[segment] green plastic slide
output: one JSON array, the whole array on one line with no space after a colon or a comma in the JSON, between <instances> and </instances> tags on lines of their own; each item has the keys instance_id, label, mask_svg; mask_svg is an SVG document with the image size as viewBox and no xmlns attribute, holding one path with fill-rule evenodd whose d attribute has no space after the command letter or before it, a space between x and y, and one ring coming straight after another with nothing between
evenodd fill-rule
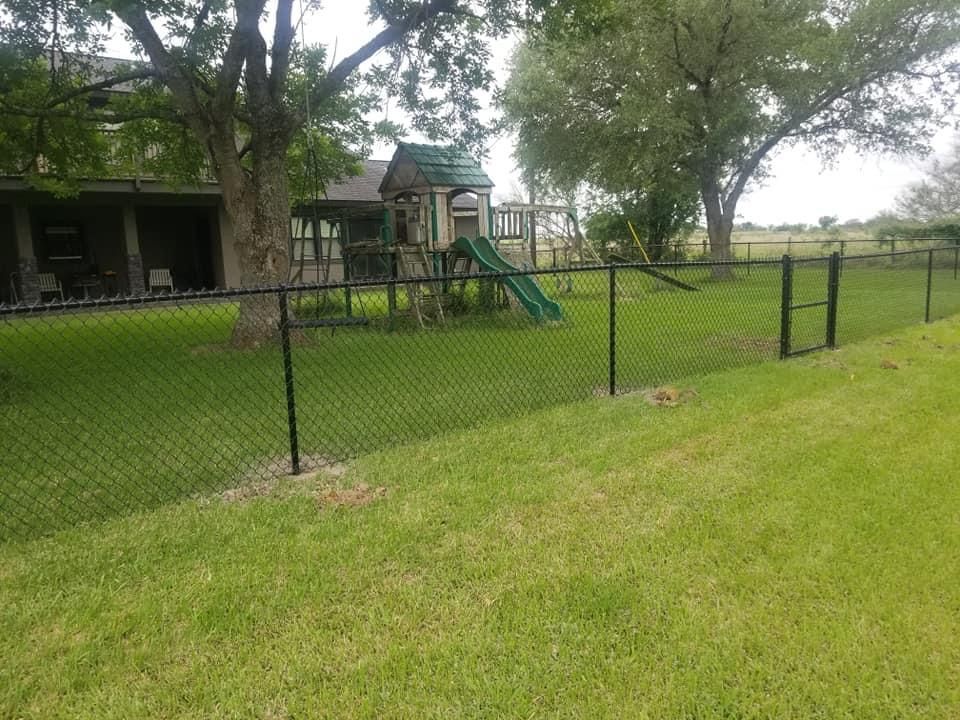
<instances>
[{"instance_id":1,"label":"green plastic slide","mask_svg":"<svg viewBox=\"0 0 960 720\"><path fill-rule=\"evenodd\" d=\"M520 303L532 317L538 320L545 318L558 321L562 319L562 309L557 303L549 299L531 276L525 275L518 275L503 278L503 282L513 293ZM487 238L480 236L475 241L462 236L452 244L455 249L470 256L478 263L482 270L492 272L516 272L520 270L503 258L491 244Z\"/></svg>"}]
</instances>

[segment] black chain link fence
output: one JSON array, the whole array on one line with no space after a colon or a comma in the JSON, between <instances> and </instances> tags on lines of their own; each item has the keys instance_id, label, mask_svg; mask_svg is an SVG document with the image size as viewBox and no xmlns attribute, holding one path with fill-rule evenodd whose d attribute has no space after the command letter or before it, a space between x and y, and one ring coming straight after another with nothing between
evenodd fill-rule
<instances>
[{"instance_id":1,"label":"black chain link fence","mask_svg":"<svg viewBox=\"0 0 960 720\"><path fill-rule=\"evenodd\" d=\"M959 251L944 248L891 254L743 262L632 264L485 275L195 293L0 308L0 539L29 537L187 497L208 495L336 462L370 451L582 399L645 390L706 373L856 340L907 325L960 312Z\"/></svg>"}]
</instances>

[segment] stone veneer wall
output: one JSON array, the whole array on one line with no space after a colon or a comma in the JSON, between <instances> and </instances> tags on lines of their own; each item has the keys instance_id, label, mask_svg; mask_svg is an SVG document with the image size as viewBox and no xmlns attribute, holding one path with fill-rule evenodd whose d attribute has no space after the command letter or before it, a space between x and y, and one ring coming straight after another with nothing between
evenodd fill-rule
<instances>
[{"instance_id":1,"label":"stone veneer wall","mask_svg":"<svg viewBox=\"0 0 960 720\"><path fill-rule=\"evenodd\" d=\"M126 259L129 290L131 295L143 295L146 291L144 271L142 257L138 254L134 255L127 255Z\"/></svg>"},{"instance_id":2,"label":"stone veneer wall","mask_svg":"<svg viewBox=\"0 0 960 720\"><path fill-rule=\"evenodd\" d=\"M38 263L36 257L25 257L18 260L18 272L20 280L19 297L20 302L30 304L40 302L42 298L41 297L38 272Z\"/></svg>"}]
</instances>

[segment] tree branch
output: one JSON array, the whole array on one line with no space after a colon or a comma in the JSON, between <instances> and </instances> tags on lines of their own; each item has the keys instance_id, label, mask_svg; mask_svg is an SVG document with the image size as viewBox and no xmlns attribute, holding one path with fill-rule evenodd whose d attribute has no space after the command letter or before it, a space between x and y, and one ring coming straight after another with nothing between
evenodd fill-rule
<instances>
[{"instance_id":1,"label":"tree branch","mask_svg":"<svg viewBox=\"0 0 960 720\"><path fill-rule=\"evenodd\" d=\"M399 41L408 33L426 23L429 19L438 15L453 13L457 7L457 0L430 0L422 3L414 12L401 20L392 23L359 49L339 62L325 77L319 92L315 94L314 103L323 102L341 89L351 74L362 64L381 50Z\"/></svg>"},{"instance_id":2,"label":"tree branch","mask_svg":"<svg viewBox=\"0 0 960 720\"><path fill-rule=\"evenodd\" d=\"M263 117L263 113L273 106L268 87L269 82L266 61L267 49L265 40L260 32L259 22L265 4L264 0L256 0L250 3L237 3L237 23L236 28L242 39L245 86L248 104L257 108L253 113L253 117Z\"/></svg>"},{"instance_id":3,"label":"tree branch","mask_svg":"<svg viewBox=\"0 0 960 720\"><path fill-rule=\"evenodd\" d=\"M73 89L47 102L46 107L51 108L61 105L83 95L110 88L128 82L156 77L157 73L153 68L145 68L119 75Z\"/></svg>"},{"instance_id":4,"label":"tree branch","mask_svg":"<svg viewBox=\"0 0 960 720\"><path fill-rule=\"evenodd\" d=\"M190 76L183 70L165 47L162 40L147 15L141 4L121 4L114 11L117 15L129 28L147 53L158 75L173 94L174 98L201 142L209 132L209 120L205 117L202 106L196 94L196 89Z\"/></svg>"},{"instance_id":5,"label":"tree branch","mask_svg":"<svg viewBox=\"0 0 960 720\"><path fill-rule=\"evenodd\" d=\"M213 103L213 115L222 117L232 108L235 102L246 53L245 49L246 41L245 34L239 25L234 27L229 40L216 81L216 91Z\"/></svg>"},{"instance_id":6,"label":"tree branch","mask_svg":"<svg viewBox=\"0 0 960 720\"><path fill-rule=\"evenodd\" d=\"M200 31L208 18L211 7L211 0L204 0L195 17L193 26L187 38L185 49L192 52L195 41L199 37Z\"/></svg>"},{"instance_id":7,"label":"tree branch","mask_svg":"<svg viewBox=\"0 0 960 720\"><path fill-rule=\"evenodd\" d=\"M774 132L748 157L746 161L736 172L736 179L729 191L724 193L723 206L736 205L745 188L747 183L768 153L781 141L796 132L804 124L828 108L851 90L852 85L841 85L823 93L809 106L807 110L796 114L785 122ZM870 78L861 78L861 82L868 82Z\"/></svg>"},{"instance_id":8,"label":"tree branch","mask_svg":"<svg viewBox=\"0 0 960 720\"><path fill-rule=\"evenodd\" d=\"M734 18L731 9L731 3L727 0L723 4L725 16L721 26L718 39L715 50L715 59L707 68L705 84L710 82L719 70L720 64L728 48L727 37Z\"/></svg>"},{"instance_id":9,"label":"tree branch","mask_svg":"<svg viewBox=\"0 0 960 720\"><path fill-rule=\"evenodd\" d=\"M113 124L136 120L149 119L157 119L182 125L186 124L185 117L175 112L165 112L158 109L149 110L113 111L98 112L89 110L81 111L75 111L48 107L36 108L12 105L0 99L0 115L24 117L41 119L52 118L72 119L86 122L108 124Z\"/></svg>"},{"instance_id":10,"label":"tree branch","mask_svg":"<svg viewBox=\"0 0 960 720\"><path fill-rule=\"evenodd\" d=\"M682 71L687 80L699 87L703 87L707 82L698 76L690 69L686 65L682 60L682 54L679 42L679 28L675 23L673 26L673 42L675 55L673 59L678 68Z\"/></svg>"},{"instance_id":11,"label":"tree branch","mask_svg":"<svg viewBox=\"0 0 960 720\"><path fill-rule=\"evenodd\" d=\"M291 49L295 31L292 21L292 8L293 0L278 0L273 40L271 51L271 74L269 80L269 91L275 102L279 100L285 88L290 65Z\"/></svg>"}]
</instances>

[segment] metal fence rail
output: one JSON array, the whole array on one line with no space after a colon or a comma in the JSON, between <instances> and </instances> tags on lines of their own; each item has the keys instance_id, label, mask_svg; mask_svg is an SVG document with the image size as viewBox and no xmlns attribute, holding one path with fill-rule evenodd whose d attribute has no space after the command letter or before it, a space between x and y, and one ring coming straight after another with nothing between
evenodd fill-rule
<instances>
[{"instance_id":1,"label":"metal fence rail","mask_svg":"<svg viewBox=\"0 0 960 720\"><path fill-rule=\"evenodd\" d=\"M572 401L643 390L717 370L794 355L960 312L959 254L953 247L895 253L725 262L630 263L570 269L277 287L0 307L0 540L25 538L190 497L207 495L312 469L372 451ZM256 330L237 344L235 332L239 325Z\"/></svg>"}]
</instances>

